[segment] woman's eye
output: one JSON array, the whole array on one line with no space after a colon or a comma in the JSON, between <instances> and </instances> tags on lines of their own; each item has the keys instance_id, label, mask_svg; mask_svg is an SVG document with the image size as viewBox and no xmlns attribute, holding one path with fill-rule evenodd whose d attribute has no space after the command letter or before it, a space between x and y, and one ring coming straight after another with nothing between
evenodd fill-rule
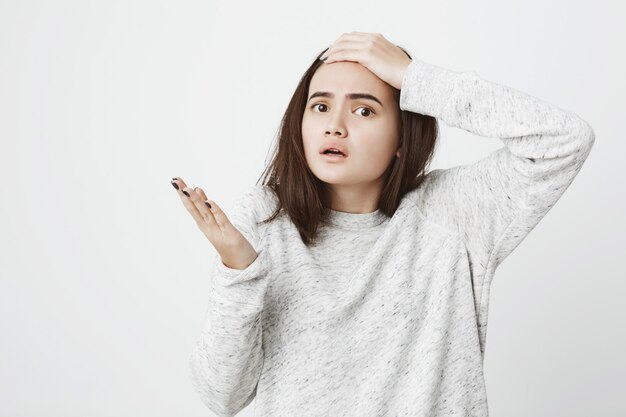
<instances>
[{"instance_id":1,"label":"woman's eye","mask_svg":"<svg viewBox=\"0 0 626 417\"><path fill-rule=\"evenodd\" d=\"M357 108L357 111L361 111L362 112L364 109L367 113L365 114L361 113L361 115L367 117L369 117L370 114L374 114L373 110L368 107L364 106L360 106L362 107ZM326 105L322 103L316 103L311 106L312 109L314 109L318 106L322 106L326 109Z\"/></svg>"},{"instance_id":2,"label":"woman's eye","mask_svg":"<svg viewBox=\"0 0 626 417\"><path fill-rule=\"evenodd\" d=\"M315 107L318 106L322 106L326 107L325 104L319 103L315 103L317 104L314 104L310 107L313 109L317 108Z\"/></svg>"},{"instance_id":3,"label":"woman's eye","mask_svg":"<svg viewBox=\"0 0 626 417\"><path fill-rule=\"evenodd\" d=\"M368 112L368 116L371 112L372 115L374 113L370 108L366 107L359 107L359 109L364 110L365 110ZM361 115L363 115L362 113Z\"/></svg>"}]
</instances>

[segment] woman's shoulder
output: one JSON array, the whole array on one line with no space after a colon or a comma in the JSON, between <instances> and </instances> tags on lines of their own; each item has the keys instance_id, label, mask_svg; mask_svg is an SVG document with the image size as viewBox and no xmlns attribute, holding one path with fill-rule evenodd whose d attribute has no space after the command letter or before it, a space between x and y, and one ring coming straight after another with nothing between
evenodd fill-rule
<instances>
[{"instance_id":1,"label":"woman's shoulder","mask_svg":"<svg viewBox=\"0 0 626 417\"><path fill-rule=\"evenodd\" d=\"M443 185L444 177L446 174L447 170L439 168L427 172L417 187L406 193L406 197L416 202L423 201L434 193L440 192L444 189Z\"/></svg>"},{"instance_id":2,"label":"woman's shoulder","mask_svg":"<svg viewBox=\"0 0 626 417\"><path fill-rule=\"evenodd\" d=\"M235 204L242 204L246 206L255 213L255 217L258 219L264 219L270 216L276 209L279 201L277 196L273 189L269 186L264 184L254 184L249 186L248 186L240 196Z\"/></svg>"},{"instance_id":3,"label":"woman's shoulder","mask_svg":"<svg viewBox=\"0 0 626 417\"><path fill-rule=\"evenodd\" d=\"M425 220L449 231L453 230L451 224L451 220L448 215L449 208L447 207L449 204L450 194L454 192L451 187L449 176L454 172L449 168L438 168L427 172L418 187L408 192L404 198L408 199L413 203L409 206L415 208L420 216Z\"/></svg>"}]
</instances>

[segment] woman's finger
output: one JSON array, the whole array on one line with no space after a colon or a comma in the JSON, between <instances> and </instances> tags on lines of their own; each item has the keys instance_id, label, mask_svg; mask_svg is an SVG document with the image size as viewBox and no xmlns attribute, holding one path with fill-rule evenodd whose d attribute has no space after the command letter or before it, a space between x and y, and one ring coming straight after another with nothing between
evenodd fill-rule
<instances>
[{"instance_id":1,"label":"woman's finger","mask_svg":"<svg viewBox=\"0 0 626 417\"><path fill-rule=\"evenodd\" d=\"M171 182L174 188L176 189L181 200L188 210L192 208L192 205L189 205L190 201L190 194L187 186L182 179L175 177L177 178L173 178Z\"/></svg>"},{"instance_id":2,"label":"woman's finger","mask_svg":"<svg viewBox=\"0 0 626 417\"><path fill-rule=\"evenodd\" d=\"M350 61L355 62L367 67L368 63L367 59L368 59L365 49L353 43L349 47L346 45L339 45L331 51L327 51L324 55L329 57L323 61L328 64L340 61Z\"/></svg>"},{"instance_id":3,"label":"woman's finger","mask_svg":"<svg viewBox=\"0 0 626 417\"><path fill-rule=\"evenodd\" d=\"M372 34L357 32L353 32L349 33L344 33L332 43L323 55L328 57L331 54L343 49L363 49L374 45L374 35Z\"/></svg>"},{"instance_id":4,"label":"woman's finger","mask_svg":"<svg viewBox=\"0 0 626 417\"><path fill-rule=\"evenodd\" d=\"M230 222L223 211L219 205L212 200L208 200L212 207L210 210L212 214L214 221L217 223L221 230L223 230L230 225Z\"/></svg>"},{"instance_id":5,"label":"woman's finger","mask_svg":"<svg viewBox=\"0 0 626 417\"><path fill-rule=\"evenodd\" d=\"M173 177L175 178L172 178L171 183L175 189L179 191L183 188L187 186L186 185L182 179L177 177Z\"/></svg>"},{"instance_id":6,"label":"woman's finger","mask_svg":"<svg viewBox=\"0 0 626 417\"><path fill-rule=\"evenodd\" d=\"M185 187L181 189L182 194L181 198L185 207L192 216L196 222L199 228L203 229L208 224L205 218L198 208L196 204L193 200L195 194L192 189L188 187Z\"/></svg>"},{"instance_id":7,"label":"woman's finger","mask_svg":"<svg viewBox=\"0 0 626 417\"><path fill-rule=\"evenodd\" d=\"M187 210L192 216L201 230L217 226L217 224L214 219L208 208L204 203L200 204L199 200L201 199L191 188L187 187L185 183L181 178L174 177L171 182L174 188L177 189L179 196Z\"/></svg>"},{"instance_id":8,"label":"woman's finger","mask_svg":"<svg viewBox=\"0 0 626 417\"><path fill-rule=\"evenodd\" d=\"M214 220L219 226L223 230L232 224L226 215L222 210L220 206L212 200L209 200L204 192L200 187L196 187L194 190L201 198L207 206L207 208L209 204L211 206L210 210Z\"/></svg>"},{"instance_id":9,"label":"woman's finger","mask_svg":"<svg viewBox=\"0 0 626 417\"><path fill-rule=\"evenodd\" d=\"M190 211L196 220L200 229L209 231L220 225L215 220L213 212L205 203L205 199L200 196L195 190L187 186L183 191L188 193L189 195L187 203L193 206Z\"/></svg>"},{"instance_id":10,"label":"woman's finger","mask_svg":"<svg viewBox=\"0 0 626 417\"><path fill-rule=\"evenodd\" d=\"M215 222L213 208L215 204L212 200L208 200L206 195L203 190L199 187L195 187L194 191L198 198L197 199L193 198L194 203L195 202L199 212L200 212L208 223Z\"/></svg>"},{"instance_id":11,"label":"woman's finger","mask_svg":"<svg viewBox=\"0 0 626 417\"><path fill-rule=\"evenodd\" d=\"M328 49L324 54L323 61L328 64L340 61L351 61L359 63L368 69L378 77L396 89L400 89L405 71L411 61L401 48L387 40L383 35L376 33L351 32L342 34Z\"/></svg>"},{"instance_id":12,"label":"woman's finger","mask_svg":"<svg viewBox=\"0 0 626 417\"><path fill-rule=\"evenodd\" d=\"M194 190L200 197L205 203L210 210L211 208L211 203L208 199L206 195L203 190L199 187L195 187Z\"/></svg>"}]
</instances>

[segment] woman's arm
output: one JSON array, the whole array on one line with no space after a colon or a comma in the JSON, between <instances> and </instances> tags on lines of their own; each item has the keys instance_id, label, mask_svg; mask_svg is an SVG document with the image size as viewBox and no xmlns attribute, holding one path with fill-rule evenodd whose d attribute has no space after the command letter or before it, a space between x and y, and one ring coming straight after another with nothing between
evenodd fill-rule
<instances>
[{"instance_id":1,"label":"woman's arm","mask_svg":"<svg viewBox=\"0 0 626 417\"><path fill-rule=\"evenodd\" d=\"M206 316L202 332L193 349L190 361L193 383L204 404L217 415L234 415L248 405L256 395L256 387L261 374L263 362L261 315L270 269L270 261L268 253L263 249L256 223L256 188L252 187L236 201L231 218L231 222L257 250L258 256L247 268L240 270L226 267L216 252L210 276L210 288Z\"/></svg>"},{"instance_id":2,"label":"woman's arm","mask_svg":"<svg viewBox=\"0 0 626 417\"><path fill-rule=\"evenodd\" d=\"M406 69L402 83L400 102L401 109L428 115L442 120L447 124L482 136L500 138L505 146L495 151L476 163L432 171L425 182L420 207L428 217L462 235L473 262L478 263L484 272L493 271L539 222L562 195L580 170L595 141L594 129L577 115L517 90L482 79L474 72L456 72L414 59Z\"/></svg>"}]
</instances>

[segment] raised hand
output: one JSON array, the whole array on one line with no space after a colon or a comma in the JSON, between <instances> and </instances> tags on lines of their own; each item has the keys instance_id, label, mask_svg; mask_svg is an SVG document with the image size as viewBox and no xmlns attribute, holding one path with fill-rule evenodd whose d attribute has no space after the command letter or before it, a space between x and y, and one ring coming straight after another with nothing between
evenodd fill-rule
<instances>
[{"instance_id":1,"label":"raised hand","mask_svg":"<svg viewBox=\"0 0 626 417\"><path fill-rule=\"evenodd\" d=\"M387 40L382 34L376 33L367 33L354 31L342 34L328 49L323 55L328 58L320 57L325 63L329 64L339 61L351 61L359 63L368 69L379 78L400 91L405 70L412 61L401 48Z\"/></svg>"},{"instance_id":2,"label":"raised hand","mask_svg":"<svg viewBox=\"0 0 626 417\"><path fill-rule=\"evenodd\" d=\"M185 207L195 220L198 227L215 247L224 265L233 269L244 269L254 261L258 255L254 248L235 226L229 220L226 215L213 200L208 200L203 190L198 187L193 189L187 186L181 178L175 177L171 182L179 195Z\"/></svg>"}]
</instances>

